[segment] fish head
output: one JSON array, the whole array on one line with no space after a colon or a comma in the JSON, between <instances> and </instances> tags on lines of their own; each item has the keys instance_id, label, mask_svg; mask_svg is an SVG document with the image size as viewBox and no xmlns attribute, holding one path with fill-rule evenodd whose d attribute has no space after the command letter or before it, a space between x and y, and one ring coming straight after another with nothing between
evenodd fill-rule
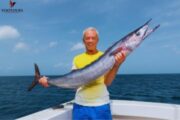
<instances>
[{"instance_id":1,"label":"fish head","mask_svg":"<svg viewBox=\"0 0 180 120\"><path fill-rule=\"evenodd\" d=\"M134 31L129 34L124 41L124 46L125 44L124 48L125 47L132 51L134 49L138 46L139 46L142 41L153 32L157 29L160 25L159 25L154 28L150 28L150 26L148 25L151 20L150 20L143 25Z\"/></svg>"}]
</instances>

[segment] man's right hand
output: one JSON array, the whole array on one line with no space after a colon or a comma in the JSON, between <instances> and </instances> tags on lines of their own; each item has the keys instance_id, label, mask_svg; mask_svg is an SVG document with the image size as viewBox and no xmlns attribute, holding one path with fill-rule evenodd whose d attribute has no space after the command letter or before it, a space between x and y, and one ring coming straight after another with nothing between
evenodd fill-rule
<instances>
[{"instance_id":1,"label":"man's right hand","mask_svg":"<svg viewBox=\"0 0 180 120\"><path fill-rule=\"evenodd\" d=\"M47 81L48 78L44 76L40 78L38 82L40 83L38 84L40 84L44 87L48 87L49 86L48 83L48 79Z\"/></svg>"}]
</instances>

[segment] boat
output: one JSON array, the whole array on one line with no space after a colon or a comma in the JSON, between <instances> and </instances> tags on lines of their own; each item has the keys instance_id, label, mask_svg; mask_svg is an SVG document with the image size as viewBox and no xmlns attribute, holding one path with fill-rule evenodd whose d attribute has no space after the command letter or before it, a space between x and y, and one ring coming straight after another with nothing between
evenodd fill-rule
<instances>
[{"instance_id":1,"label":"boat","mask_svg":"<svg viewBox=\"0 0 180 120\"><path fill-rule=\"evenodd\" d=\"M113 119L114 120L180 120L180 105L174 104L163 103L149 102L136 101L120 100L111 100L111 108ZM16 119L18 120L71 120L72 118L72 111L73 101L69 101L69 102L64 103L54 107L48 108L44 110Z\"/></svg>"}]
</instances>

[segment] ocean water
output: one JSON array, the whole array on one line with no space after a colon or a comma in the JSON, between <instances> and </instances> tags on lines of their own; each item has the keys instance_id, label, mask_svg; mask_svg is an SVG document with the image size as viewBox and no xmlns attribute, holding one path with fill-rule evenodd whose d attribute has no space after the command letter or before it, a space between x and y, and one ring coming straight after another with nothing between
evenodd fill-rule
<instances>
[{"instance_id":1,"label":"ocean water","mask_svg":"<svg viewBox=\"0 0 180 120\"><path fill-rule=\"evenodd\" d=\"M58 88L56 87L50 87L45 89L39 85L30 92L27 92L27 88L33 79L33 76L14 76L6 77L0 77L0 120L6 120L18 118L44 109L46 108L55 106L61 103L66 102L73 99L75 95L75 90ZM180 104L180 74L150 74L146 75L117 75L111 86L107 88L109 89L111 99L129 100L144 101L156 102L165 103ZM53 78L58 76L49 76Z\"/></svg>"}]
</instances>

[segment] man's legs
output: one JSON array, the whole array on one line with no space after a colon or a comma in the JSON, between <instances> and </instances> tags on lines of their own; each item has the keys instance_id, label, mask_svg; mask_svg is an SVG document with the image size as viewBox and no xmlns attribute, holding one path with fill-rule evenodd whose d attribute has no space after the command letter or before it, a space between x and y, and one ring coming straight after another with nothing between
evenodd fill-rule
<instances>
[{"instance_id":1,"label":"man's legs","mask_svg":"<svg viewBox=\"0 0 180 120\"><path fill-rule=\"evenodd\" d=\"M111 109L110 111L110 106L111 105L107 104L100 106L85 106L79 105L75 103L73 106L73 110L72 117L73 120L95 120L99 119L104 120L112 120Z\"/></svg>"},{"instance_id":2,"label":"man's legs","mask_svg":"<svg viewBox=\"0 0 180 120\"><path fill-rule=\"evenodd\" d=\"M112 120L112 116L110 106L110 104L105 104L105 105L94 107L94 112L92 113L95 113L96 117L95 116L95 120L101 119L102 120Z\"/></svg>"},{"instance_id":3,"label":"man's legs","mask_svg":"<svg viewBox=\"0 0 180 120\"><path fill-rule=\"evenodd\" d=\"M88 120L89 119L89 115L88 110L86 107L87 106L82 106L75 103L74 103L73 107L72 116L72 120Z\"/></svg>"}]
</instances>

